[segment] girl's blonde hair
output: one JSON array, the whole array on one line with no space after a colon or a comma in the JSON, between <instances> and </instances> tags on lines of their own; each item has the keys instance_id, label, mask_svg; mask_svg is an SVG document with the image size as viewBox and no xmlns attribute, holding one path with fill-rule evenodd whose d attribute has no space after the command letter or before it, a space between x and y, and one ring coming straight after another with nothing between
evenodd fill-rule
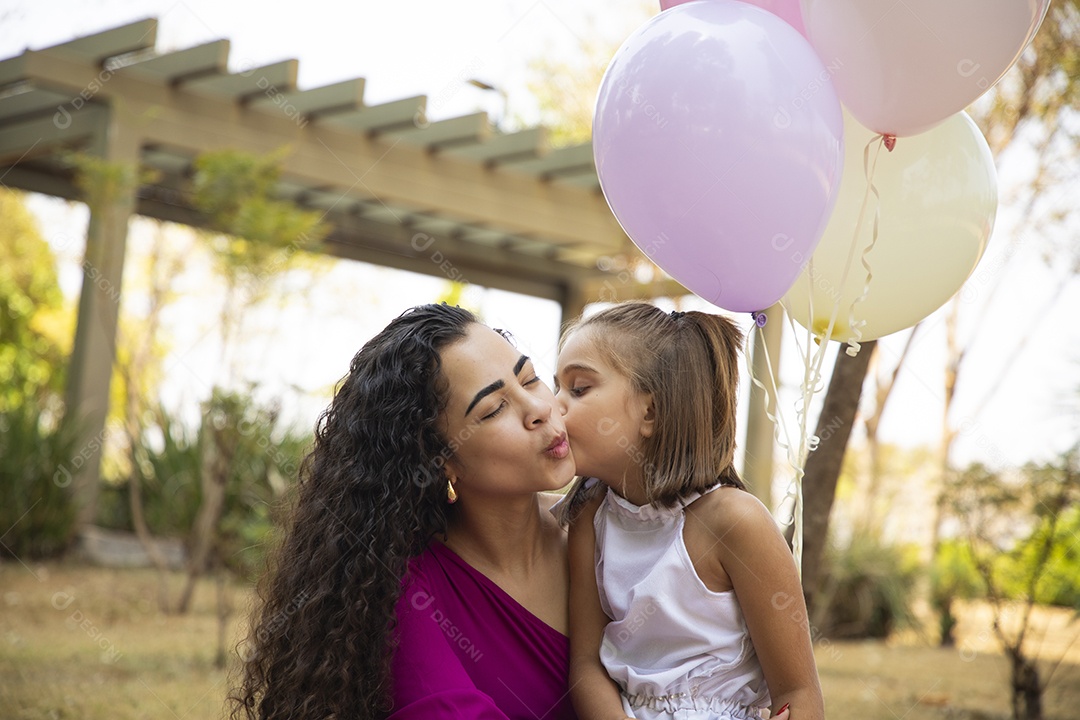
<instances>
[{"instance_id":1,"label":"girl's blonde hair","mask_svg":"<svg viewBox=\"0 0 1080 720\"><path fill-rule=\"evenodd\" d=\"M630 301L613 306L587 318L580 318L567 326L560 343L560 351L571 334L587 331L598 352L611 366L628 378L634 390L651 394L655 416L654 433L640 442L644 490L650 503L669 507L692 492L702 492L720 482L745 489L733 465L736 437L736 404L738 392L738 360L743 334L729 318L695 311L666 313L650 304ZM569 521L588 496L580 477L571 490L562 519Z\"/></svg>"}]
</instances>

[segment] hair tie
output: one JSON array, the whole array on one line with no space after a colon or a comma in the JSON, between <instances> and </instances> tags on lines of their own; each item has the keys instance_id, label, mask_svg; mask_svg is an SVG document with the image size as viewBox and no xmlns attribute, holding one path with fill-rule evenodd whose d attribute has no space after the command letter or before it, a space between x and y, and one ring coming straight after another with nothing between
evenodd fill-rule
<instances>
[{"instance_id":1,"label":"hair tie","mask_svg":"<svg viewBox=\"0 0 1080 720\"><path fill-rule=\"evenodd\" d=\"M672 320L678 320L684 316L686 312L678 311L671 311L669 315Z\"/></svg>"}]
</instances>

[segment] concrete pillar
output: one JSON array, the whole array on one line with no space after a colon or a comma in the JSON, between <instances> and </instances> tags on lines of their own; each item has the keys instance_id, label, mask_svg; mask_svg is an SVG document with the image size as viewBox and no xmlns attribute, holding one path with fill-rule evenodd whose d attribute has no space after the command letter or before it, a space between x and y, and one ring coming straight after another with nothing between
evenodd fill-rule
<instances>
[{"instance_id":1,"label":"concrete pillar","mask_svg":"<svg viewBox=\"0 0 1080 720\"><path fill-rule=\"evenodd\" d=\"M771 510L775 510L772 505L772 482L774 462L774 426L766 414L764 393L751 383L744 450L743 477L748 487L761 502ZM769 370L763 343L767 344L773 375L779 379L778 372L784 315L782 307L777 303L766 311L766 326L759 331L755 329L752 356L753 373L766 387L770 387ZM775 396L770 400L769 411L775 414Z\"/></svg>"},{"instance_id":2,"label":"concrete pillar","mask_svg":"<svg viewBox=\"0 0 1080 720\"><path fill-rule=\"evenodd\" d=\"M125 132L113 111L105 114L88 152L113 166L109 177L117 180L84 192L90 211L76 332L68 370L66 394L68 414L78 421L79 444L68 465L58 468L57 475L65 474L72 483L78 508L78 526L82 527L94 520L97 507L100 465L110 393L128 225L135 208L140 143L131 131Z\"/></svg>"},{"instance_id":3,"label":"concrete pillar","mask_svg":"<svg viewBox=\"0 0 1080 720\"><path fill-rule=\"evenodd\" d=\"M577 284L570 284L564 287L563 296L560 303L561 307L560 334L567 327L568 323L579 317L590 300L583 285Z\"/></svg>"}]
</instances>

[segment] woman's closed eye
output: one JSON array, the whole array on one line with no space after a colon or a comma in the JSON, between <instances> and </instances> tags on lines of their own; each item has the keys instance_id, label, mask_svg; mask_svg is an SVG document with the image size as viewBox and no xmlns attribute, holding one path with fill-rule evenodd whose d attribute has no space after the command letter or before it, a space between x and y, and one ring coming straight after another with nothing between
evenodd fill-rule
<instances>
[{"instance_id":1,"label":"woman's closed eye","mask_svg":"<svg viewBox=\"0 0 1080 720\"><path fill-rule=\"evenodd\" d=\"M574 386L569 389L569 393L574 397L580 397L592 387L584 384L580 386Z\"/></svg>"},{"instance_id":2,"label":"woman's closed eye","mask_svg":"<svg viewBox=\"0 0 1080 720\"><path fill-rule=\"evenodd\" d=\"M486 415L482 416L481 421L485 421L497 417L505 408L507 404L506 400L502 400L497 408L492 412Z\"/></svg>"}]
</instances>

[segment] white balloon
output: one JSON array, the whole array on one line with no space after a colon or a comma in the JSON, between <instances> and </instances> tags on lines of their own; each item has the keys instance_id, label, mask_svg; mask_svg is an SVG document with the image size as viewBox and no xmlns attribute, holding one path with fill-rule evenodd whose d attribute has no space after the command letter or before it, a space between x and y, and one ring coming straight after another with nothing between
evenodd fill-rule
<instances>
[{"instance_id":1,"label":"white balloon","mask_svg":"<svg viewBox=\"0 0 1080 720\"><path fill-rule=\"evenodd\" d=\"M981 132L966 113L960 112L926 133L898 139L893 151L877 148L877 135L861 125L844 109L845 163L838 198L823 236L810 261L784 299L784 306L794 319L820 337L824 335L839 298L831 340L875 339L914 325L948 301L971 274L985 250L994 223L998 201L996 175L991 153ZM866 298L854 305L853 314L862 334L858 339L849 322L849 312L865 288L866 272L860 260L873 238L875 198L870 194L858 238L854 237L867 188L863 151L871 141L869 165L878 153L872 181L880 197L878 237L866 259L873 273ZM856 246L845 280L844 273L854 238Z\"/></svg>"}]
</instances>

